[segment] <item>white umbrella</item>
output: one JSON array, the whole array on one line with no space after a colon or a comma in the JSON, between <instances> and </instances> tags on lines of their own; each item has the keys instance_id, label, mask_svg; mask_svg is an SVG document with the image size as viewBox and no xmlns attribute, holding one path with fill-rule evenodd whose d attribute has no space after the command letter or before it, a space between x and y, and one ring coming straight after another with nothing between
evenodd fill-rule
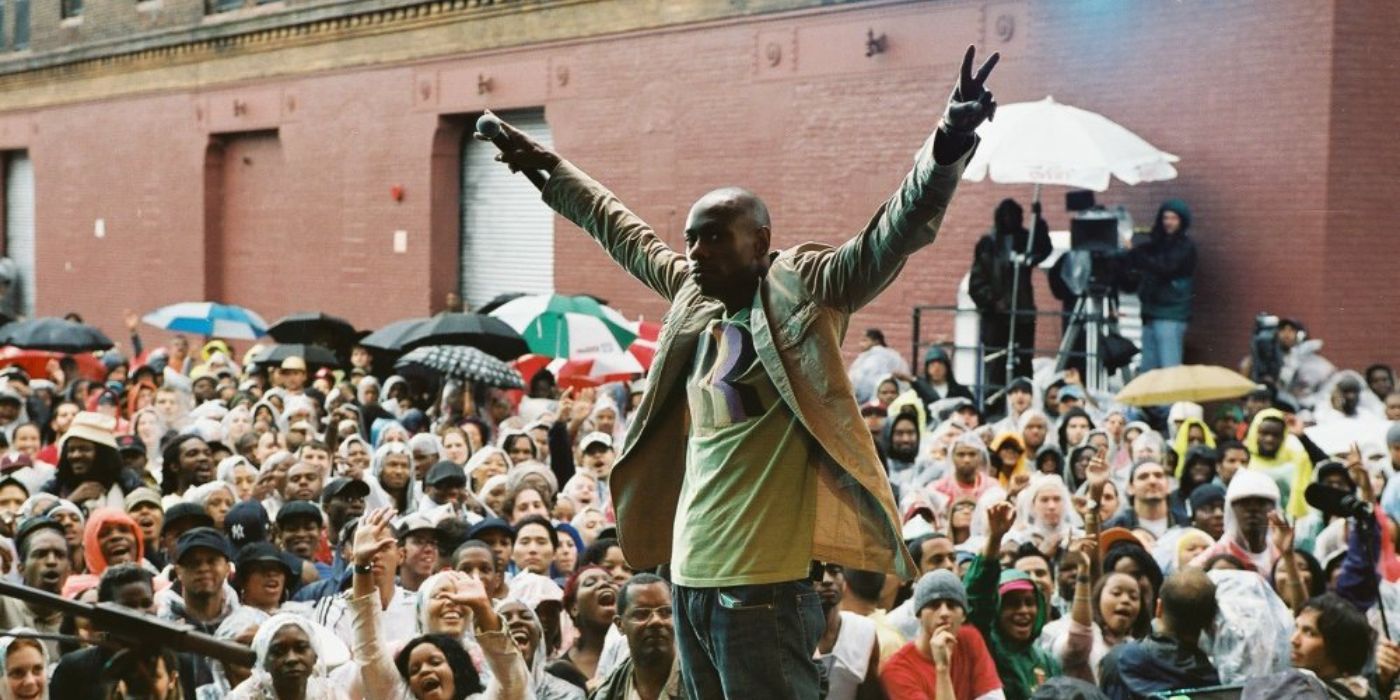
<instances>
[{"instance_id":1,"label":"white umbrella","mask_svg":"<svg viewBox=\"0 0 1400 700\"><path fill-rule=\"evenodd\" d=\"M1051 96L1039 101L998 106L995 120L980 127L981 144L962 177L979 182L990 175L993 182L1068 186L1104 192L1112 176L1129 185L1173 179L1178 174L1172 164L1178 162L1178 157L1158 149L1122 126L1101 115L1057 102Z\"/></svg>"},{"instance_id":2,"label":"white umbrella","mask_svg":"<svg viewBox=\"0 0 1400 700\"><path fill-rule=\"evenodd\" d=\"M1106 190L1112 176L1127 184L1174 179L1178 175L1172 164L1180 160L1174 155L1161 151L1120 125L1098 114L1056 102L1048 95L1044 100L998 106L995 119L980 126L981 143L962 175L965 180L980 181L990 176L995 183L1035 184L1034 200L1039 205L1041 185L1058 185L1102 191ZM1012 324L1006 351L1007 377L1011 376L1017 351L1015 324ZM1014 301L1018 295L1020 261L1013 279L1013 315L1018 312ZM1090 377L1090 390L1097 388L1098 378ZM1033 235L1027 239L1028 247L1034 241Z\"/></svg>"}]
</instances>

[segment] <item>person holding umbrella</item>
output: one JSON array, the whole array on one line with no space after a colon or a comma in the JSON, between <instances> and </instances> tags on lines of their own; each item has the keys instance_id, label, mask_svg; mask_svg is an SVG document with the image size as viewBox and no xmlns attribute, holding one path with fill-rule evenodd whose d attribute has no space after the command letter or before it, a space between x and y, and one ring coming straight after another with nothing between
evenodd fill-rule
<instances>
[{"instance_id":1,"label":"person holding umbrella","mask_svg":"<svg viewBox=\"0 0 1400 700\"><path fill-rule=\"evenodd\" d=\"M913 168L861 233L839 247L811 244L770 252L773 229L767 206L755 193L734 186L713 190L694 204L686 220L684 253L673 250L608 190L558 155L499 120L499 159L513 170L550 174L542 189L545 202L591 234L621 266L671 304L667 331L659 340L648 391L635 415L633 433L610 478L622 551L633 568L669 565L673 582L676 638L689 697L816 697L820 676L811 656L825 625L809 574L812 559L912 578L917 570L899 534L902 520L845 370L839 344L851 316L890 285L913 253L933 242L964 167L978 141L975 131L996 109L991 93L982 86L999 58L994 55L973 75L974 47L969 47L939 127L917 152Z\"/></svg>"}]
</instances>

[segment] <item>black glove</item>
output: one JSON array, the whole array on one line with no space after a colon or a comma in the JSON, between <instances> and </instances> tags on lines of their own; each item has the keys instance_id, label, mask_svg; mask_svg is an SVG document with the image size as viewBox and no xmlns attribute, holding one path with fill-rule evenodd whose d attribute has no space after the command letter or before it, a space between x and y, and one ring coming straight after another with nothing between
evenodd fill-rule
<instances>
[{"instance_id":1,"label":"black glove","mask_svg":"<svg viewBox=\"0 0 1400 700\"><path fill-rule=\"evenodd\" d=\"M959 79L948 101L939 129L951 135L961 137L970 136L983 121L992 119L996 108L996 103L991 91L984 89L984 82L999 60L999 53L994 53L978 70L975 77L972 73L972 63L975 56L975 46L969 46L963 60Z\"/></svg>"}]
</instances>

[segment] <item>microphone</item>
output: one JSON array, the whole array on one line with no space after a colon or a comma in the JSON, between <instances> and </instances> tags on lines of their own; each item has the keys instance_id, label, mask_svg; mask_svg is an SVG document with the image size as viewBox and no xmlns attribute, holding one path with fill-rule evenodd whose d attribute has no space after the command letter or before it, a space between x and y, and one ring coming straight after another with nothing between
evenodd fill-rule
<instances>
[{"instance_id":1,"label":"microphone","mask_svg":"<svg viewBox=\"0 0 1400 700\"><path fill-rule=\"evenodd\" d=\"M1348 492L1330 487L1319 483L1312 483L1305 489L1305 502L1327 515L1354 518L1370 518L1374 512L1371 504L1365 502Z\"/></svg>"},{"instance_id":2,"label":"microphone","mask_svg":"<svg viewBox=\"0 0 1400 700\"><path fill-rule=\"evenodd\" d=\"M494 144L503 152L507 152L511 147L510 141L503 128L501 120L493 114L488 112L479 117L476 123L476 132ZM529 181L542 191L546 181L545 175L537 170L529 169L521 169L520 172L526 176Z\"/></svg>"}]
</instances>

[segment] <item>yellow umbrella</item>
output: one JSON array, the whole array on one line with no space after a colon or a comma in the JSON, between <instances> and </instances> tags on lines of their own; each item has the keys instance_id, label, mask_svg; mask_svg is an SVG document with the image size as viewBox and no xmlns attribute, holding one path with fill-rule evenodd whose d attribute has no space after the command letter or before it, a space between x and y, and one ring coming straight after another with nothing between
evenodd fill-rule
<instances>
[{"instance_id":1,"label":"yellow umbrella","mask_svg":"<svg viewBox=\"0 0 1400 700\"><path fill-rule=\"evenodd\" d=\"M1255 389L1255 383L1238 373L1224 367L1205 365L1182 365L1175 367L1153 370L1136 377L1117 394L1116 401L1127 405L1140 406L1164 405L1181 401L1202 402L1235 398L1246 395Z\"/></svg>"}]
</instances>

